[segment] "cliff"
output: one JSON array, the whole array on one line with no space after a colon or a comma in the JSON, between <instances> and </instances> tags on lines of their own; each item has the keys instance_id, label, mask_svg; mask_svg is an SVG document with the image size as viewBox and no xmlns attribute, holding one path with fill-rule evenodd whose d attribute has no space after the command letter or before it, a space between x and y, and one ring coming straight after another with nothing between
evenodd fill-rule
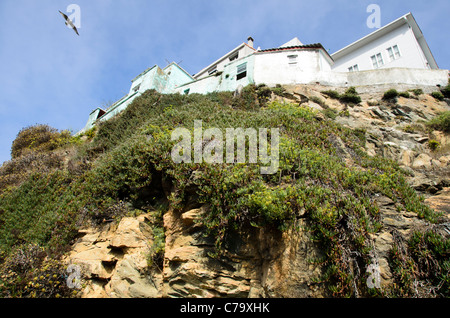
<instances>
[{"instance_id":1,"label":"cliff","mask_svg":"<svg viewBox=\"0 0 450 318\"><path fill-rule=\"evenodd\" d=\"M6 297L340 297L449 297L450 220L449 197L450 142L444 116L450 109L445 99L417 89L400 93L374 87L348 89L304 85L268 88L262 85L245 87L237 97L230 92L204 95L162 95L149 90L121 114L82 136L72 137L57 133L39 143L16 144L16 149L26 149L1 167L2 200L0 206L2 261L0 291ZM204 128L279 128L279 170L275 174L261 175L261 162L253 164L219 163L174 163L171 154L175 141L170 138L174 128L181 127L193 132L194 120L202 120ZM44 277L67 271L68 264L75 264L80 270L78 288L68 287L64 278L56 288ZM49 140L58 140L47 147Z\"/></svg>"}]
</instances>

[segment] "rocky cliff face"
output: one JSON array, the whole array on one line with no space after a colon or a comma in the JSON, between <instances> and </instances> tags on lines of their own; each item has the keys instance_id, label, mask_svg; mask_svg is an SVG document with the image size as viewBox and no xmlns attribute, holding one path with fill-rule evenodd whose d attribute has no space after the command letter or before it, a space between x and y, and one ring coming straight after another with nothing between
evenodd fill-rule
<instances>
[{"instance_id":1,"label":"rocky cliff face","mask_svg":"<svg viewBox=\"0 0 450 318\"><path fill-rule=\"evenodd\" d=\"M209 256L214 250L213 240L204 236L201 223L194 221L202 216L202 207L178 214L170 210L164 214L164 223L166 238L165 251L163 268L152 268L148 266L147 259L154 238L150 229L151 215L145 214L138 217L125 217L117 224L108 224L99 229L87 229L80 232L80 238L65 261L81 266L84 277L83 297L95 298L110 297L251 297L319 297L325 295L324 287L314 281L319 278L320 266L310 261L320 256L320 252L302 228L302 221L298 225L298 229L282 234L278 232L268 234L262 230L249 229L247 238L236 236L235 246L227 246L226 254L217 259Z\"/></svg>"},{"instance_id":2,"label":"rocky cliff face","mask_svg":"<svg viewBox=\"0 0 450 318\"><path fill-rule=\"evenodd\" d=\"M80 237L65 261L81 265L84 280L83 297L326 297L329 293L320 281L321 263L312 261L320 259L321 251L310 237L306 229L305 219L299 218L294 228L284 233L256 228L249 228L244 235L237 235L225 248L225 253L218 258L209 257L214 250L214 239L205 236L201 221L204 207L180 212L169 210L164 213L165 248L162 268L148 265L148 258L155 238L152 229L152 212L133 217L125 217L117 222L106 223L99 227L87 228L79 232ZM299 101L319 110L333 109L338 123L363 131L366 136L366 150L369 155L379 155L393 159L410 174L409 181L413 187L427 197L426 202L435 209L443 212L448 221L435 225L430 225L415 214L398 210L396 204L388 197L378 196L376 200L381 212L382 228L377 234L372 235L373 259L380 273L380 289L387 288L392 282L393 274L388 263L388 254L394 243L408 238L415 229L434 227L446 237L450 236L450 177L450 136L438 131L428 132L420 121L430 119L440 112L450 109L445 101L440 102L425 94L410 98L399 97L397 102L382 102L382 92L371 89L361 90L362 103L353 106L345 105L320 93L325 88L318 86L295 86L286 88L293 96L301 97ZM346 147L336 141L336 147L348 164L352 165L351 156L346 156ZM434 150L430 148L430 140L437 141L440 147ZM317 97L324 101L320 106ZM360 272L366 272L366 268L360 268Z\"/></svg>"}]
</instances>

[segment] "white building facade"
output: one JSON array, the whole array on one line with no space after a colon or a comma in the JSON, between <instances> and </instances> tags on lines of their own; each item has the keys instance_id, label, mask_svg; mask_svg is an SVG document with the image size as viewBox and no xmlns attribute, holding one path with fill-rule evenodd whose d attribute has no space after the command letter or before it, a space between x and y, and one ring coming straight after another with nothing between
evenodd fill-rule
<instances>
[{"instance_id":1,"label":"white building facade","mask_svg":"<svg viewBox=\"0 0 450 318\"><path fill-rule=\"evenodd\" d=\"M202 69L198 73L193 76L196 80L219 73L224 71L225 66L231 62L241 59L248 56L252 54L256 51L253 47L254 41L252 37L249 37L246 44L245 42L240 45L211 64Z\"/></svg>"},{"instance_id":2,"label":"white building facade","mask_svg":"<svg viewBox=\"0 0 450 318\"><path fill-rule=\"evenodd\" d=\"M438 66L418 25L411 13L409 13L400 18L351 44L331 55L334 61L332 70L336 72L349 72L373 70L391 68L434 69L438 69Z\"/></svg>"},{"instance_id":3,"label":"white building facade","mask_svg":"<svg viewBox=\"0 0 450 318\"><path fill-rule=\"evenodd\" d=\"M106 110L98 108L92 111L85 127L80 133L93 127L97 121L107 120L124 110L134 99L148 89L154 89L162 94L175 93L188 94L197 93L204 94L217 91L234 91L240 86L246 86L250 84L265 84L269 86L303 84L318 84L337 87L387 85L445 86L448 82L448 70L440 70L417 23L411 13L409 13L331 55L320 43L304 45L297 37L276 48L262 50L253 48L254 41L252 37L192 76L174 62L162 69L156 65L146 70L133 79L129 93Z\"/></svg>"}]
</instances>

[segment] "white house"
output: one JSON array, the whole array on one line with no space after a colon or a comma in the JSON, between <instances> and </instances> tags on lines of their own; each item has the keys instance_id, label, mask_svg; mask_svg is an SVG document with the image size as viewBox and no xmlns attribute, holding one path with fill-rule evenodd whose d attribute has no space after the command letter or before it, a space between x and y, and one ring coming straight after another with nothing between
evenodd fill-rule
<instances>
[{"instance_id":1,"label":"white house","mask_svg":"<svg viewBox=\"0 0 450 318\"><path fill-rule=\"evenodd\" d=\"M254 40L250 36L247 43L243 43L220 58L204 68L192 77L197 80L214 74L218 72L222 72L227 64L231 62L245 57L257 51L253 47Z\"/></svg>"},{"instance_id":2,"label":"white house","mask_svg":"<svg viewBox=\"0 0 450 318\"><path fill-rule=\"evenodd\" d=\"M270 49L260 50L254 53L254 61L253 76L255 84L265 84L271 86L278 84L303 84L314 83L323 79L331 76L333 60L323 46L319 43L304 45L296 38L279 47Z\"/></svg>"},{"instance_id":3,"label":"white house","mask_svg":"<svg viewBox=\"0 0 450 318\"><path fill-rule=\"evenodd\" d=\"M92 111L85 127L80 133L93 127L97 121L107 120L125 109L135 98L148 89L154 89L161 93L203 94L216 91L234 91L237 87L252 84L265 84L269 86L300 84L319 84L339 87L385 85L408 85L436 87L436 85L446 86L448 79L448 70L440 70L417 23L411 13L405 15L331 55L320 43L305 45L296 37L279 47L261 50L253 48L254 42L252 37L201 70L192 76L174 62L162 69L156 65L146 70L133 79L129 93L106 110L98 108Z\"/></svg>"},{"instance_id":4,"label":"white house","mask_svg":"<svg viewBox=\"0 0 450 318\"><path fill-rule=\"evenodd\" d=\"M438 69L438 66L430 50L424 36L412 14L409 13L362 38L354 42L331 55L334 61L332 70L336 72L349 72L393 68L432 69Z\"/></svg>"},{"instance_id":5,"label":"white house","mask_svg":"<svg viewBox=\"0 0 450 318\"><path fill-rule=\"evenodd\" d=\"M217 91L233 91L239 86L245 86L249 84L265 84L271 86L278 84L305 84L317 81L319 77L331 78L331 68L333 61L331 57L320 43L307 45L303 45L295 38L280 47L262 50L256 50L251 54L233 60L226 63L221 58L222 64L220 70L210 74L201 76L195 80L179 86L175 91L176 92L188 94L193 93L207 93ZM228 53L225 57L230 56Z\"/></svg>"}]
</instances>

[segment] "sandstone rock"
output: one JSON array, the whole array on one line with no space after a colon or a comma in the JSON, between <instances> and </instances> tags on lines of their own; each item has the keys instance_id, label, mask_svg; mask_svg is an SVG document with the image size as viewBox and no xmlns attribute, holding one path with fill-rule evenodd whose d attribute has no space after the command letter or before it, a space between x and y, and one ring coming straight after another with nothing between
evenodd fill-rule
<instances>
[{"instance_id":1,"label":"sandstone rock","mask_svg":"<svg viewBox=\"0 0 450 318\"><path fill-rule=\"evenodd\" d=\"M371 142L367 141L365 146L366 150L366 153L371 157L372 157L376 156L377 152L376 154L376 149L377 149L375 144Z\"/></svg>"},{"instance_id":2,"label":"sandstone rock","mask_svg":"<svg viewBox=\"0 0 450 318\"><path fill-rule=\"evenodd\" d=\"M395 161L398 161L398 158L400 158L402 150L399 145L393 142L387 141L388 142L384 142L382 146L382 155L387 158L391 159Z\"/></svg>"},{"instance_id":3,"label":"sandstone rock","mask_svg":"<svg viewBox=\"0 0 450 318\"><path fill-rule=\"evenodd\" d=\"M379 271L381 282L381 288L383 289L390 285L392 281L392 275L389 264L388 260L389 252L392 248L393 240L391 233L386 231L378 234L372 234L371 236L374 242L374 247L373 254L374 262L377 266L377 270Z\"/></svg>"},{"instance_id":4,"label":"sandstone rock","mask_svg":"<svg viewBox=\"0 0 450 318\"><path fill-rule=\"evenodd\" d=\"M415 135L414 138L415 142L416 140L417 142L422 144L428 141L429 139L429 137L420 135Z\"/></svg>"},{"instance_id":5,"label":"sandstone rock","mask_svg":"<svg viewBox=\"0 0 450 318\"><path fill-rule=\"evenodd\" d=\"M159 280L145 272L146 262L142 263L143 255L141 255L141 263L139 266L134 255L127 255L116 267L116 271L110 282L110 297L131 298L155 298L159 296L159 289L158 285L160 284Z\"/></svg>"},{"instance_id":6,"label":"sandstone rock","mask_svg":"<svg viewBox=\"0 0 450 318\"><path fill-rule=\"evenodd\" d=\"M182 214L181 217L182 220L184 224L188 226L192 225L198 220L201 218L201 215L203 211L203 209L193 209Z\"/></svg>"},{"instance_id":7,"label":"sandstone rock","mask_svg":"<svg viewBox=\"0 0 450 318\"><path fill-rule=\"evenodd\" d=\"M146 259L152 242L151 231L145 221L145 217L141 216L137 218L125 217L116 225L109 225L99 229L90 229L84 230L79 234L84 234L74 246L66 261L70 263L81 265L87 285L83 291L82 297L118 297L122 298L133 297L156 297L160 289L157 284L159 275L148 274L148 268Z\"/></svg>"},{"instance_id":8,"label":"sandstone rock","mask_svg":"<svg viewBox=\"0 0 450 318\"><path fill-rule=\"evenodd\" d=\"M441 146L449 145L450 143L450 136L447 134L441 131L434 131L431 133L432 139L438 141Z\"/></svg>"},{"instance_id":9,"label":"sandstone rock","mask_svg":"<svg viewBox=\"0 0 450 318\"><path fill-rule=\"evenodd\" d=\"M376 106L371 108L371 111L374 117L377 117L384 121L387 121L391 119L391 117L388 112L381 110L380 107Z\"/></svg>"},{"instance_id":10,"label":"sandstone rock","mask_svg":"<svg viewBox=\"0 0 450 318\"><path fill-rule=\"evenodd\" d=\"M441 156L439 159L440 162L442 167L445 167L449 165L450 163L450 155L446 155L448 156Z\"/></svg>"},{"instance_id":11,"label":"sandstone rock","mask_svg":"<svg viewBox=\"0 0 450 318\"><path fill-rule=\"evenodd\" d=\"M111 246L119 248L130 248L147 247L148 244L144 234L142 228L146 227L146 224L139 222L136 218L128 217L124 217L120 222L118 227L112 236L109 242ZM151 231L147 228L147 235Z\"/></svg>"},{"instance_id":12,"label":"sandstone rock","mask_svg":"<svg viewBox=\"0 0 450 318\"><path fill-rule=\"evenodd\" d=\"M439 168L443 166L442 164L439 160L433 159L431 161L431 166L434 167Z\"/></svg>"},{"instance_id":13,"label":"sandstone rock","mask_svg":"<svg viewBox=\"0 0 450 318\"><path fill-rule=\"evenodd\" d=\"M326 297L327 293L324 285L316 283L315 280L319 279L321 274L321 268L319 264L315 264L307 260L319 259L323 256L319 248L313 242L304 228L306 225L304 220L298 220L298 230L291 230L283 234L281 242L283 244L278 246L274 244L272 253L275 257L271 260L263 263L261 286L264 291L263 296L268 297L287 298Z\"/></svg>"},{"instance_id":14,"label":"sandstone rock","mask_svg":"<svg viewBox=\"0 0 450 318\"><path fill-rule=\"evenodd\" d=\"M412 168L419 169L427 169L431 168L431 162L432 158L428 155L424 153L422 153L414 159L412 166Z\"/></svg>"},{"instance_id":15,"label":"sandstone rock","mask_svg":"<svg viewBox=\"0 0 450 318\"><path fill-rule=\"evenodd\" d=\"M326 295L324 286L313 282L320 275L320 266L311 264L308 260L318 257L320 253L313 241L307 238L307 232L293 231L283 234L268 233L261 229L251 229L246 237L234 236L230 241L234 246L228 245L224 255L218 259L209 257L207 253L214 252L213 238L204 238L201 234L201 228L189 220L201 214L201 209L196 209L180 214L169 210L164 217L164 224L166 231L166 245L162 292L163 297L322 297Z\"/></svg>"},{"instance_id":16,"label":"sandstone rock","mask_svg":"<svg viewBox=\"0 0 450 318\"><path fill-rule=\"evenodd\" d=\"M426 199L425 202L432 208L436 210L437 211L443 212L448 217L450 217L450 188L448 187L446 188L445 188L440 191L435 195Z\"/></svg>"},{"instance_id":17,"label":"sandstone rock","mask_svg":"<svg viewBox=\"0 0 450 318\"><path fill-rule=\"evenodd\" d=\"M342 139L335 135L329 135L328 139L333 147L336 151L336 155L341 159L346 162L351 162L352 158L350 153Z\"/></svg>"},{"instance_id":18,"label":"sandstone rock","mask_svg":"<svg viewBox=\"0 0 450 318\"><path fill-rule=\"evenodd\" d=\"M414 155L414 153L412 150L408 149L407 150L403 150L400 155L399 164L402 165L409 167L412 163L412 159Z\"/></svg>"}]
</instances>

